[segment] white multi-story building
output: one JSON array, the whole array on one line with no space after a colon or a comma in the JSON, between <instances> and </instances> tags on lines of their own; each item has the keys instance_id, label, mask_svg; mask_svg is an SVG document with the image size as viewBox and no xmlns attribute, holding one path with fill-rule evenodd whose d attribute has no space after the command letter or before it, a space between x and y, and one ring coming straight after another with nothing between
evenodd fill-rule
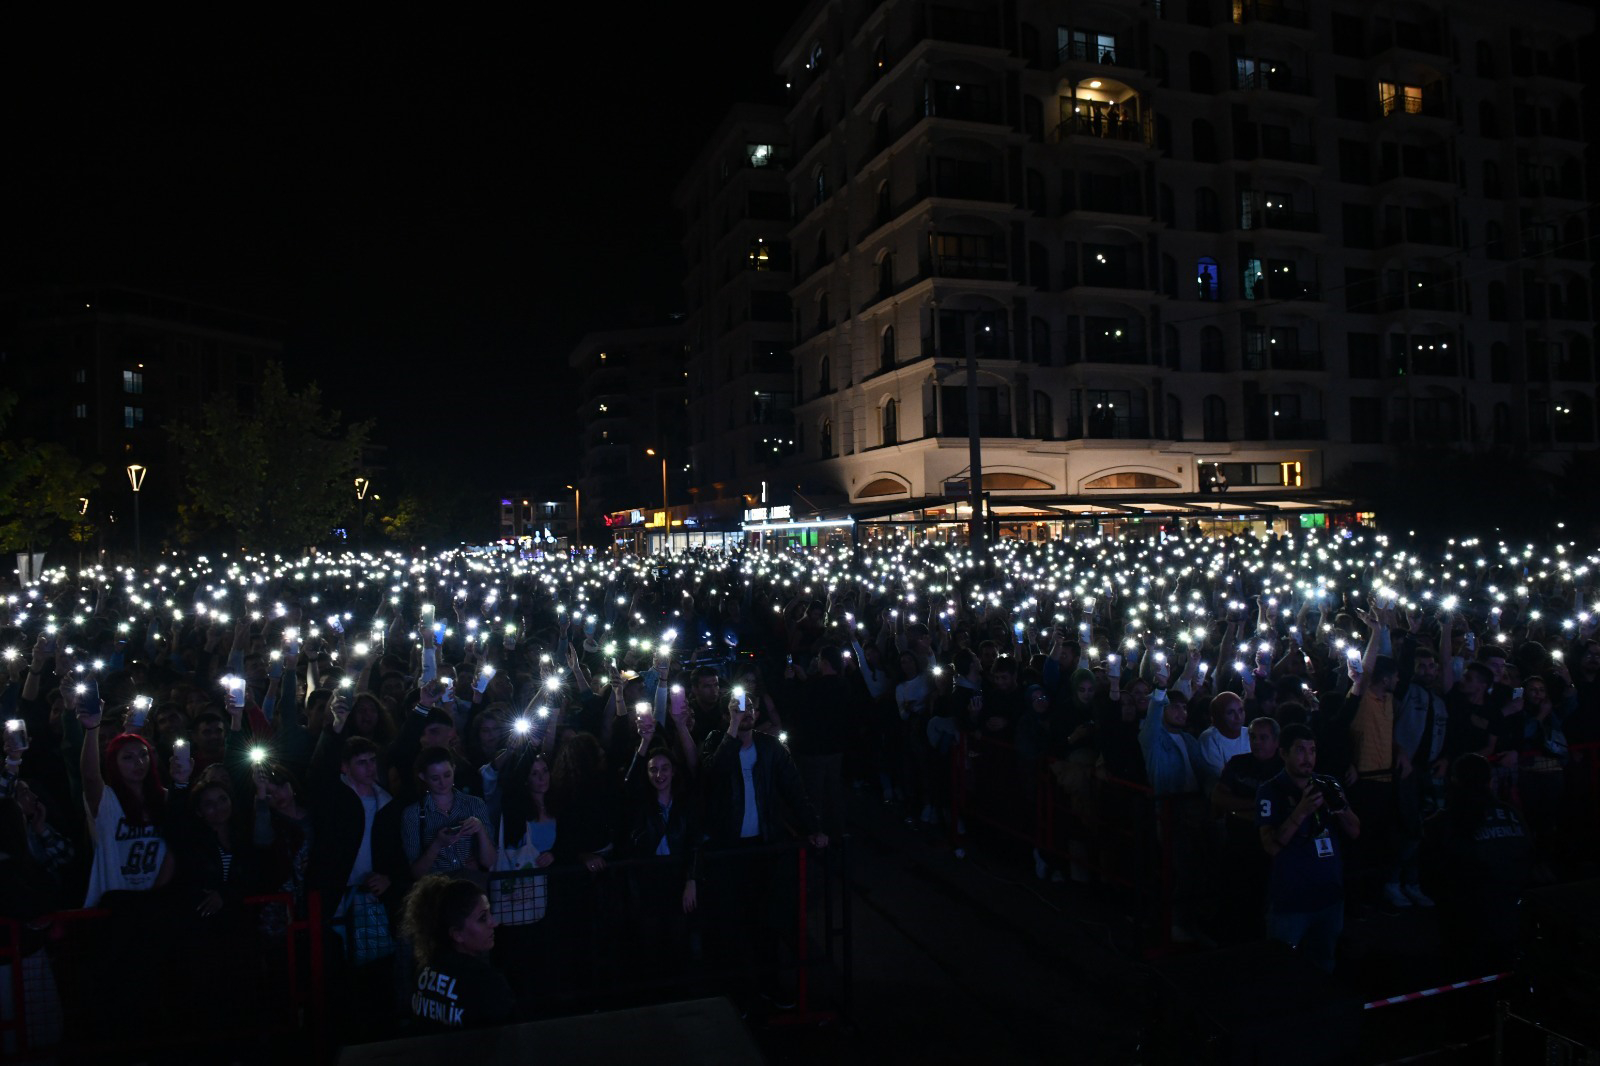
<instances>
[{"instance_id":1,"label":"white multi-story building","mask_svg":"<svg viewBox=\"0 0 1600 1066\"><path fill-rule=\"evenodd\" d=\"M1138 501L1136 511L1204 513L1250 496L1268 508L1334 509L1365 470L1414 445L1528 449L1538 463L1595 443L1595 378L1578 43L1594 29L1589 5L1555 0L1510 5L1440 0L1108 0L1098 3L817 0L791 29L776 62L788 89L794 316L795 484L816 509L954 519L969 466L967 389L975 388L985 488L1000 516L1049 532L1061 518Z\"/></svg>"}]
</instances>

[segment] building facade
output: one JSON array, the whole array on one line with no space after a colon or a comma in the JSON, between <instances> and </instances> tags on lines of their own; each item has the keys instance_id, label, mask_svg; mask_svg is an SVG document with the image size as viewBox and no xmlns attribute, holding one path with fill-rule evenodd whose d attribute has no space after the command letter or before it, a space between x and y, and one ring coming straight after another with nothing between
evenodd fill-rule
<instances>
[{"instance_id":1,"label":"building facade","mask_svg":"<svg viewBox=\"0 0 1600 1066\"><path fill-rule=\"evenodd\" d=\"M792 346L790 212L788 135L782 107L741 104L731 111L678 187L674 200L684 219L685 303L684 336L688 375L689 486L697 519L706 527L737 528L744 509L759 496L758 482L794 455Z\"/></svg>"},{"instance_id":2,"label":"building facade","mask_svg":"<svg viewBox=\"0 0 1600 1066\"><path fill-rule=\"evenodd\" d=\"M1578 43L1594 30L1591 9L1561 0L1524 4L1230 0L1076 3L817 0L794 26L776 56L787 104L795 463L791 480L817 508L917 510L955 518L968 463L969 409L982 439L984 485L1002 515L1083 514L1103 501L1180 499L1203 511L1218 487L1312 505L1409 448L1524 449L1546 465L1595 443L1594 329Z\"/></svg>"},{"instance_id":3,"label":"building facade","mask_svg":"<svg viewBox=\"0 0 1600 1066\"><path fill-rule=\"evenodd\" d=\"M581 449L575 506L581 509L585 543L608 534L604 516L626 509L642 511L664 500L686 500L687 431L685 358L682 322L592 332L582 337L567 358L579 381L578 414ZM631 525L663 525L669 519L658 509Z\"/></svg>"}]
</instances>

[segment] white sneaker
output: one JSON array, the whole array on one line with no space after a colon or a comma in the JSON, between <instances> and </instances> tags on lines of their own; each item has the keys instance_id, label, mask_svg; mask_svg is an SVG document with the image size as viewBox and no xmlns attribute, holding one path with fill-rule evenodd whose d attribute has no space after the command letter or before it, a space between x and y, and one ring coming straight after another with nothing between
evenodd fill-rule
<instances>
[{"instance_id":1,"label":"white sneaker","mask_svg":"<svg viewBox=\"0 0 1600 1066\"><path fill-rule=\"evenodd\" d=\"M1403 891L1398 883L1391 882L1384 885L1383 890L1383 897L1386 903L1393 907L1401 909L1413 906L1413 900Z\"/></svg>"},{"instance_id":2,"label":"white sneaker","mask_svg":"<svg viewBox=\"0 0 1600 1066\"><path fill-rule=\"evenodd\" d=\"M1435 905L1433 900L1422 892L1419 885L1412 883L1403 886L1402 891L1412 904L1420 908L1430 908Z\"/></svg>"}]
</instances>

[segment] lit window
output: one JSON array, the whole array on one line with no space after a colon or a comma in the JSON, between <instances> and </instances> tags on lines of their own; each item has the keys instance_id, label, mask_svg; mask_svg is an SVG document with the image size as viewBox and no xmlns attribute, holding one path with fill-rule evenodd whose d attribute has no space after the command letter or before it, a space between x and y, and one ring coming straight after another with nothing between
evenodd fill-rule
<instances>
[{"instance_id":1,"label":"lit window","mask_svg":"<svg viewBox=\"0 0 1600 1066\"><path fill-rule=\"evenodd\" d=\"M124 406L124 425L126 429L132 429L142 427L144 419L144 408L135 406Z\"/></svg>"},{"instance_id":2,"label":"lit window","mask_svg":"<svg viewBox=\"0 0 1600 1066\"><path fill-rule=\"evenodd\" d=\"M137 395L143 393L143 372L124 370L123 375L123 384L125 393Z\"/></svg>"},{"instance_id":3,"label":"lit window","mask_svg":"<svg viewBox=\"0 0 1600 1066\"><path fill-rule=\"evenodd\" d=\"M87 380L87 372L85 368L79 368L74 371L73 378L74 382L78 384L84 384Z\"/></svg>"},{"instance_id":4,"label":"lit window","mask_svg":"<svg viewBox=\"0 0 1600 1066\"><path fill-rule=\"evenodd\" d=\"M773 161L775 149L773 145L767 144L747 144L746 149L749 165L754 168L760 168L770 165Z\"/></svg>"},{"instance_id":5,"label":"lit window","mask_svg":"<svg viewBox=\"0 0 1600 1066\"><path fill-rule=\"evenodd\" d=\"M87 404L77 404L74 408L74 416L78 419L86 419L88 416Z\"/></svg>"}]
</instances>

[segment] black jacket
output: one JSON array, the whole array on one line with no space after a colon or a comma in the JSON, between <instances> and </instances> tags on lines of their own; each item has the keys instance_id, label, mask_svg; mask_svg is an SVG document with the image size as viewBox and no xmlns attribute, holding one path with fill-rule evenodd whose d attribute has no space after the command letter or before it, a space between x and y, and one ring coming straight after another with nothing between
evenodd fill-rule
<instances>
[{"instance_id":1,"label":"black jacket","mask_svg":"<svg viewBox=\"0 0 1600 1066\"><path fill-rule=\"evenodd\" d=\"M653 792L648 795L637 795L630 806L622 837L623 848L627 857L644 858L654 856L662 839L666 838L673 860L683 863L685 880L701 880L700 856L703 834L699 817L690 799L683 797L673 800L669 815L664 820Z\"/></svg>"},{"instance_id":2,"label":"black jacket","mask_svg":"<svg viewBox=\"0 0 1600 1066\"><path fill-rule=\"evenodd\" d=\"M344 744L344 736L327 729L319 739L312 758L309 786L313 833L307 889L322 892L322 913L326 920L336 909L349 881L365 829L365 814L360 796L341 779ZM406 890L403 884L391 877L391 887L381 898L392 914L396 912ZM379 829L374 824L374 867L379 871Z\"/></svg>"},{"instance_id":3,"label":"black jacket","mask_svg":"<svg viewBox=\"0 0 1600 1066\"><path fill-rule=\"evenodd\" d=\"M775 804L780 799L807 834L821 832L820 820L805 791L798 768L784 745L772 736L758 732L753 734L757 756L753 771L753 783L758 813L759 839L766 843L781 839L780 822ZM740 742L721 730L708 735L702 746L702 779L705 798L705 829L708 840L714 845L727 845L739 842L744 812L744 784L739 758Z\"/></svg>"}]
</instances>

